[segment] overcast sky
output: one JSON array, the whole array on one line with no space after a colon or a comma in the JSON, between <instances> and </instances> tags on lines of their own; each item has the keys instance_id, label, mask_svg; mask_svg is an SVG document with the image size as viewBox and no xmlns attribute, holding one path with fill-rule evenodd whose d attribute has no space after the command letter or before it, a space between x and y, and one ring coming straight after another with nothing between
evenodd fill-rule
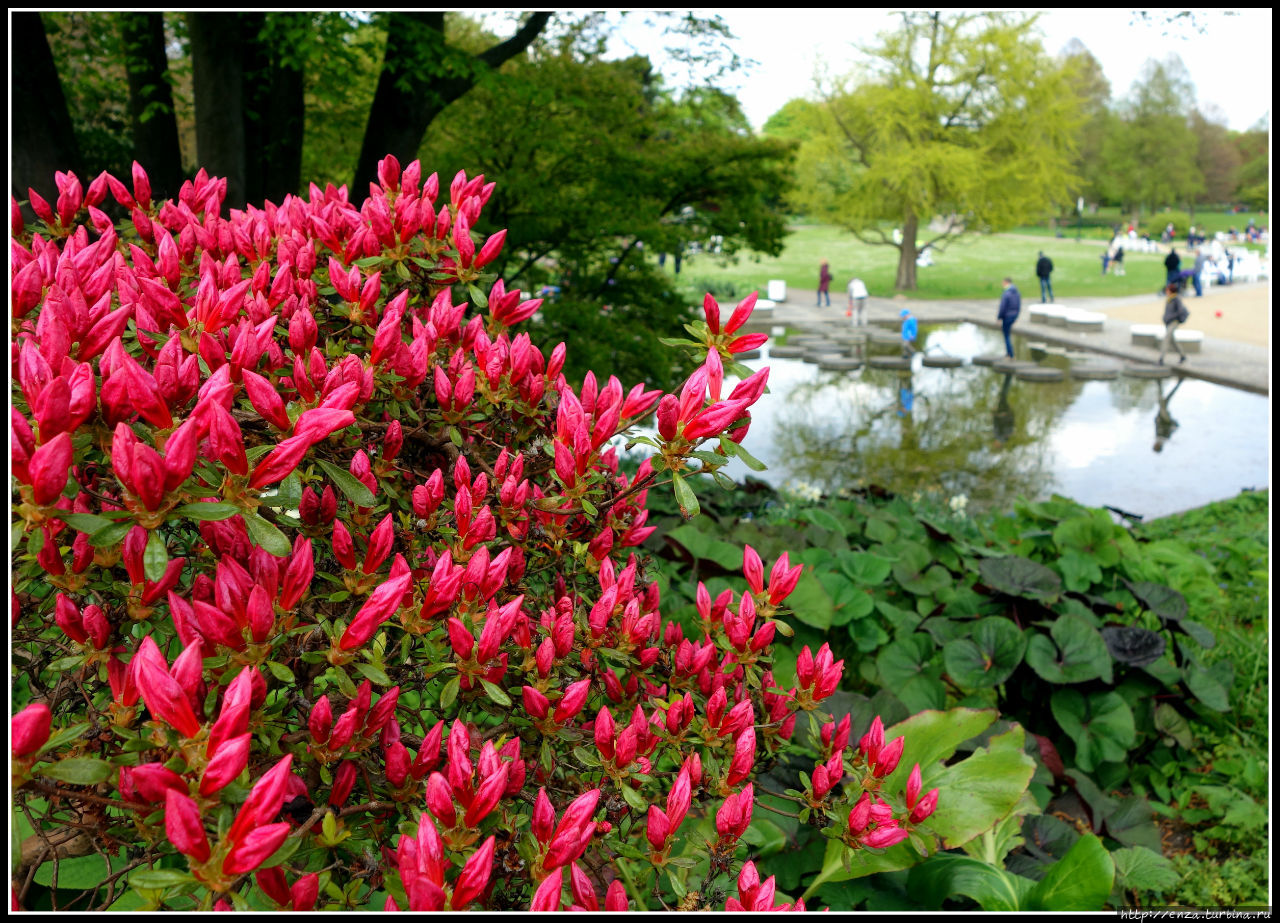
<instances>
[{"instance_id":1,"label":"overcast sky","mask_svg":"<svg viewBox=\"0 0 1280 923\"><path fill-rule=\"evenodd\" d=\"M1230 16L1219 10L1201 8L1195 12L1206 30L1203 34L1182 22L1166 26L1161 11L1153 11L1154 25L1147 25L1126 9L1059 9L1043 11L1039 24L1045 49L1056 56L1073 36L1080 39L1101 64L1111 85L1113 100L1126 96L1148 58L1161 59L1172 52L1180 56L1196 86L1197 102L1214 104L1221 109L1230 128L1245 131L1270 113L1272 72L1271 62L1272 10L1247 9ZM897 19L887 10L790 9L725 9L716 11L695 11L702 15L720 14L737 38L732 44L740 55L760 62L748 72L728 76L720 85L737 95L751 124L757 128L789 99L812 94L815 67L827 67L833 75L846 71L858 60L852 43L873 41L877 33L893 27ZM661 69L670 85L680 86L687 78L687 70L665 59L662 35L642 25L642 15L629 15L611 37L611 54L646 53Z\"/></svg>"}]
</instances>

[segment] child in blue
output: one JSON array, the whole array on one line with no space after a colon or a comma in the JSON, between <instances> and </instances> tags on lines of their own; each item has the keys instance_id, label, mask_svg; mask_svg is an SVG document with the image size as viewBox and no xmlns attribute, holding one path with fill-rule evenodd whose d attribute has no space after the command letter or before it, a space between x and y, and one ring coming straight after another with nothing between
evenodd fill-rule
<instances>
[{"instance_id":1,"label":"child in blue","mask_svg":"<svg viewBox=\"0 0 1280 923\"><path fill-rule=\"evenodd\" d=\"M899 316L903 318L902 329L903 357L909 360L914 354L913 344L917 337L917 320L911 313L909 309L902 309Z\"/></svg>"}]
</instances>

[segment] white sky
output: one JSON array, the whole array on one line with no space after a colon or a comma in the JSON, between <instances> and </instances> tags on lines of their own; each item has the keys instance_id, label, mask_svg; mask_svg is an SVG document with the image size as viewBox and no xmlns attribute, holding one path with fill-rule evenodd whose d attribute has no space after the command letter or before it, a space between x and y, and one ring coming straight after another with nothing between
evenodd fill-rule
<instances>
[{"instance_id":1,"label":"white sky","mask_svg":"<svg viewBox=\"0 0 1280 923\"><path fill-rule=\"evenodd\" d=\"M1181 21L1174 25L1163 25L1162 11L1152 11L1155 25L1146 25L1127 9L1056 9L1043 11L1039 23L1046 51L1056 56L1073 36L1081 40L1102 66L1115 100L1126 96L1148 58L1162 59L1172 52L1180 56L1196 87L1196 102L1219 106L1230 129L1247 130L1269 113L1271 104L1272 9L1244 9L1228 15L1218 9L1196 9L1197 21L1207 27L1203 34ZM812 94L815 67L825 67L835 75L846 71L858 60L853 43L871 43L879 32L893 28L897 18L885 9L725 9L716 11L696 10L702 16L719 13L737 38L731 45L740 55L760 62L750 72L731 75L719 84L739 97L749 121L757 128L791 98ZM642 15L632 14L611 37L611 54L645 53L661 69L670 86L680 86L687 81L687 70L665 59L662 50L665 41L657 30L644 28Z\"/></svg>"}]
</instances>

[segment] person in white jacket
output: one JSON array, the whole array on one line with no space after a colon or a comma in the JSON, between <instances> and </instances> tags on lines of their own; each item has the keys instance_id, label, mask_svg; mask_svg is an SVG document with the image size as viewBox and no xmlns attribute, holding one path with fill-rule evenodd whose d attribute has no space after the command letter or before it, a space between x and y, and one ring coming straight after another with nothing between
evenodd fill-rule
<instances>
[{"instance_id":1,"label":"person in white jacket","mask_svg":"<svg viewBox=\"0 0 1280 923\"><path fill-rule=\"evenodd\" d=\"M853 278L848 286L849 308L849 315L854 326L866 324L865 307L868 294L865 284L860 278Z\"/></svg>"}]
</instances>

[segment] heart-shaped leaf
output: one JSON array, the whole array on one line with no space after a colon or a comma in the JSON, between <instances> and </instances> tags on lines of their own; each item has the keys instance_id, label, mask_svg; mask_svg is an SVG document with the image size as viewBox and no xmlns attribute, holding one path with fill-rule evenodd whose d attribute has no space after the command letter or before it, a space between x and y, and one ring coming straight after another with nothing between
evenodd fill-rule
<instances>
[{"instance_id":1,"label":"heart-shaped leaf","mask_svg":"<svg viewBox=\"0 0 1280 923\"><path fill-rule=\"evenodd\" d=\"M1086 771L1092 771L1105 762L1122 762L1136 742L1136 730L1132 711L1123 698L1115 692L1095 693L1087 696L1075 689L1068 688L1055 691L1050 700L1051 709L1057 722L1076 745L1075 763Z\"/></svg>"},{"instance_id":2,"label":"heart-shaped leaf","mask_svg":"<svg viewBox=\"0 0 1280 923\"><path fill-rule=\"evenodd\" d=\"M1022 661L1027 645L1026 638L1010 620L996 616L977 620L972 624L970 637L954 639L943 647L943 662L948 675L962 688L968 690L992 688L1005 682Z\"/></svg>"},{"instance_id":3,"label":"heart-shaped leaf","mask_svg":"<svg viewBox=\"0 0 1280 923\"><path fill-rule=\"evenodd\" d=\"M1144 628L1128 626L1124 627L1106 627L1101 630L1101 636L1113 658L1119 662L1133 666L1144 666L1154 662L1164 654L1166 647L1166 640L1159 634Z\"/></svg>"},{"instance_id":4,"label":"heart-shaped leaf","mask_svg":"<svg viewBox=\"0 0 1280 923\"><path fill-rule=\"evenodd\" d=\"M1112 679L1112 660L1100 633L1079 615L1063 615L1052 624L1049 635L1037 634L1030 639L1025 656L1026 661L1041 677L1054 684L1076 683L1098 678L1110 683Z\"/></svg>"},{"instance_id":5,"label":"heart-shaped leaf","mask_svg":"<svg viewBox=\"0 0 1280 923\"><path fill-rule=\"evenodd\" d=\"M1050 606L1059 599L1062 588L1062 580L1055 572L1041 564L1019 556L1009 556L998 558L989 558L979 562L979 570L984 584L1004 594L1035 600Z\"/></svg>"}]
</instances>

